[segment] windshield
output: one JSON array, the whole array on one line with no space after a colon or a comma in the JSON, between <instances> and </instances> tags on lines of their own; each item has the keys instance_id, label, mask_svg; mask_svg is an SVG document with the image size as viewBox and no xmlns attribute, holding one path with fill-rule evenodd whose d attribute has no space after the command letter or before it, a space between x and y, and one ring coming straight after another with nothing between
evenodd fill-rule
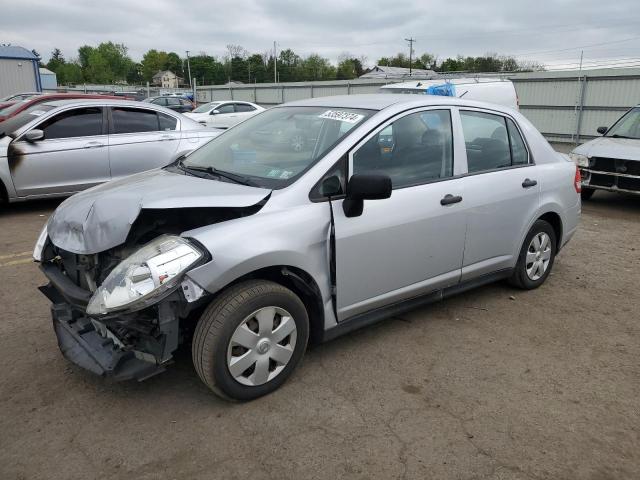
<instances>
[{"instance_id":1,"label":"windshield","mask_svg":"<svg viewBox=\"0 0 640 480\"><path fill-rule=\"evenodd\" d=\"M220 102L211 102L205 104L198 107L191 112L196 113L206 113L210 110L216 106L220 104Z\"/></svg>"},{"instance_id":2,"label":"windshield","mask_svg":"<svg viewBox=\"0 0 640 480\"><path fill-rule=\"evenodd\" d=\"M183 166L187 168L210 168L231 173L245 177L260 186L270 188L282 188L288 185L329 151L350 131L371 116L375 112L369 110L342 108L312 107L276 107L256 115L225 132L194 152L185 159Z\"/></svg>"},{"instance_id":3,"label":"windshield","mask_svg":"<svg viewBox=\"0 0 640 480\"><path fill-rule=\"evenodd\" d=\"M23 100L20 100L15 103L0 110L0 115L5 116L7 116L15 112L19 109L24 107L25 103L27 103L31 102L31 99L27 99Z\"/></svg>"},{"instance_id":4,"label":"windshield","mask_svg":"<svg viewBox=\"0 0 640 480\"><path fill-rule=\"evenodd\" d=\"M629 111L616 122L606 134L607 137L614 137L625 138L640 139L640 107L636 107Z\"/></svg>"},{"instance_id":5,"label":"windshield","mask_svg":"<svg viewBox=\"0 0 640 480\"><path fill-rule=\"evenodd\" d=\"M25 99L39 94L35 93L24 93L22 94L14 94L6 96L2 98L0 98L0 102L13 101Z\"/></svg>"},{"instance_id":6,"label":"windshield","mask_svg":"<svg viewBox=\"0 0 640 480\"><path fill-rule=\"evenodd\" d=\"M51 105L41 104L36 104L26 109L15 116L0 123L0 138L5 136L11 134L28 123L55 107Z\"/></svg>"}]
</instances>

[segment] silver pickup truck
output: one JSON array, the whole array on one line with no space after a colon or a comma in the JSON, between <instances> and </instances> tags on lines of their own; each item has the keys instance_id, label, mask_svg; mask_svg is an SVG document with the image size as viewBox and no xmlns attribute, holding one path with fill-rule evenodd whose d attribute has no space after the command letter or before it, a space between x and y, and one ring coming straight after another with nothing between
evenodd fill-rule
<instances>
[{"instance_id":1,"label":"silver pickup truck","mask_svg":"<svg viewBox=\"0 0 640 480\"><path fill-rule=\"evenodd\" d=\"M67 196L112 179L167 165L177 158L193 150L218 135L222 131L203 127L197 122L171 110L151 104L132 101L100 99L96 100L59 100L35 105L16 116L0 123L0 202L11 202L58 196Z\"/></svg>"}]
</instances>

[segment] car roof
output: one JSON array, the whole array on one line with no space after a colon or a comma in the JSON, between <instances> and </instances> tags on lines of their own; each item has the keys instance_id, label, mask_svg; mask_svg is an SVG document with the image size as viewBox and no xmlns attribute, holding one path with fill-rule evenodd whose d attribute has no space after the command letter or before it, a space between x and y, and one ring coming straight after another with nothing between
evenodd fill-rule
<instances>
[{"instance_id":1,"label":"car roof","mask_svg":"<svg viewBox=\"0 0 640 480\"><path fill-rule=\"evenodd\" d=\"M134 100L116 99L105 97L104 99L100 98L86 99L81 98L71 99L56 99L46 102L41 102L54 107L73 105L105 105L128 106L151 108L161 108L159 106L147 103L139 102Z\"/></svg>"},{"instance_id":2,"label":"car roof","mask_svg":"<svg viewBox=\"0 0 640 480\"><path fill-rule=\"evenodd\" d=\"M429 95L395 94L377 93L375 94L361 94L321 97L290 102L282 105L291 106L315 106L333 108L348 108L378 110L382 110L392 106L398 106L405 105L409 108L413 108L423 106L463 106L483 108L507 112L512 110L507 107L491 103L468 100L455 97Z\"/></svg>"}]
</instances>

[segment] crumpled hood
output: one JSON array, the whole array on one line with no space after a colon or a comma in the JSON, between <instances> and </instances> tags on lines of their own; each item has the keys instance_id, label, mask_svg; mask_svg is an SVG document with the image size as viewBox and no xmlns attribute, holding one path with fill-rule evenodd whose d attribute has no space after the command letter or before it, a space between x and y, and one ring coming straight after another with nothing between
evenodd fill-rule
<instances>
[{"instance_id":1,"label":"crumpled hood","mask_svg":"<svg viewBox=\"0 0 640 480\"><path fill-rule=\"evenodd\" d=\"M98 186L72 196L63 202L56 210L48 222L48 233L53 244L62 249L78 254L91 254L101 252L124 243L133 223L143 209L163 209L209 207L247 207L255 205L269 195L270 190L174 173L160 169L144 172Z\"/></svg>"},{"instance_id":2,"label":"crumpled hood","mask_svg":"<svg viewBox=\"0 0 640 480\"><path fill-rule=\"evenodd\" d=\"M640 140L606 137L600 137L585 143L572 151L575 153L585 155L589 157L602 157L619 159L624 160L635 160L640 161Z\"/></svg>"}]
</instances>

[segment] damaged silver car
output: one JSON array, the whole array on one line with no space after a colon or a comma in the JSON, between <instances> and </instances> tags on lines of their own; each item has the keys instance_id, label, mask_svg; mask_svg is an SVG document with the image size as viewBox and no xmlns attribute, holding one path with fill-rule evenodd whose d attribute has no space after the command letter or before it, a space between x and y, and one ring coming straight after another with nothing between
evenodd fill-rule
<instances>
[{"instance_id":1,"label":"damaged silver car","mask_svg":"<svg viewBox=\"0 0 640 480\"><path fill-rule=\"evenodd\" d=\"M300 362L309 341L324 341L425 303L436 301L486 283L506 279L519 288L535 289L547 279L558 251L569 241L577 227L580 210L580 179L575 165L559 155L523 116L509 108L445 97L389 95L357 95L306 100L275 107L240 124L167 167L110 182L71 197L59 206L39 236L33 256L50 282L40 290L52 301L53 324L62 353L71 361L95 373L122 380L147 378L166 369L180 345L191 345L194 367L203 382L222 397L249 401L281 386ZM275 128L299 132L306 140L301 149L284 149L276 142L264 141L265 132Z\"/></svg>"}]
</instances>

